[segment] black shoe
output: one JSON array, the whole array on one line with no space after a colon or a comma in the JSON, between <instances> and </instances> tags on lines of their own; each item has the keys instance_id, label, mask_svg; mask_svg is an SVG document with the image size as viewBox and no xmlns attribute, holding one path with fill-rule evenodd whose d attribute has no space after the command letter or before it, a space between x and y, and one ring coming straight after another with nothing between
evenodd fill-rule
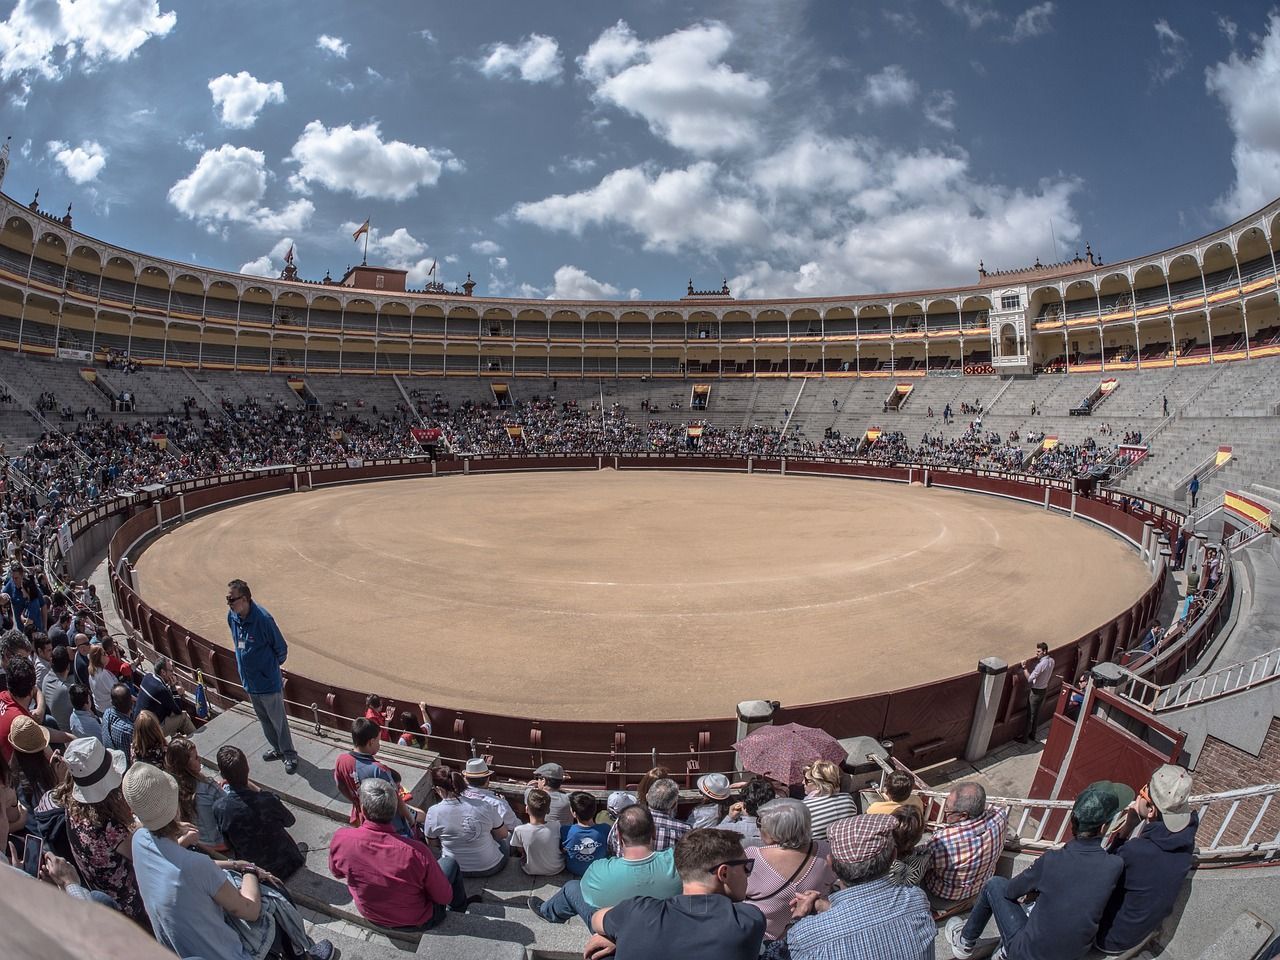
<instances>
[{"instance_id":1,"label":"black shoe","mask_svg":"<svg viewBox=\"0 0 1280 960\"><path fill-rule=\"evenodd\" d=\"M278 750L270 749L262 754L262 760L266 762L276 761L282 759L283 755Z\"/></svg>"},{"instance_id":2,"label":"black shoe","mask_svg":"<svg viewBox=\"0 0 1280 960\"><path fill-rule=\"evenodd\" d=\"M284 769L287 775L291 775L295 774L298 766L298 762L296 758L288 757L284 759Z\"/></svg>"}]
</instances>

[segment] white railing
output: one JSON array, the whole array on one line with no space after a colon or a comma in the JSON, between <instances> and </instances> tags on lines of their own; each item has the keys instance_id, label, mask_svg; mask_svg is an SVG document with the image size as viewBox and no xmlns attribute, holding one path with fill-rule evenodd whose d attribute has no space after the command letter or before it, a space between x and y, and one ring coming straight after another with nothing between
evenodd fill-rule
<instances>
[{"instance_id":1,"label":"white railing","mask_svg":"<svg viewBox=\"0 0 1280 960\"><path fill-rule=\"evenodd\" d=\"M1280 647L1250 660L1230 665L1200 676L1181 679L1169 684L1159 685L1126 671L1126 677L1116 689L1117 695L1154 714L1184 708L1232 694L1263 684L1280 676Z\"/></svg>"},{"instance_id":2,"label":"white railing","mask_svg":"<svg viewBox=\"0 0 1280 960\"><path fill-rule=\"evenodd\" d=\"M1189 801L1199 818L1196 855L1198 861L1260 857L1269 860L1280 854L1280 829L1273 832L1275 816L1267 817L1280 793L1280 782L1222 792L1192 796ZM1062 846L1070 837L1070 813L1075 801L987 796L987 805L1005 809L1010 817L1004 846L1011 852L1048 850ZM905 770L915 778L917 791L924 803L924 818L927 830L935 830L947 823L941 816L948 793L931 788L895 759L889 762L869 754L881 766L881 795L886 774L896 769ZM1129 784L1136 789L1144 784Z\"/></svg>"},{"instance_id":3,"label":"white railing","mask_svg":"<svg viewBox=\"0 0 1280 960\"><path fill-rule=\"evenodd\" d=\"M1242 529L1238 530L1224 541L1224 545L1231 553L1240 548L1269 533L1271 528L1271 520L1269 519L1254 521Z\"/></svg>"}]
</instances>

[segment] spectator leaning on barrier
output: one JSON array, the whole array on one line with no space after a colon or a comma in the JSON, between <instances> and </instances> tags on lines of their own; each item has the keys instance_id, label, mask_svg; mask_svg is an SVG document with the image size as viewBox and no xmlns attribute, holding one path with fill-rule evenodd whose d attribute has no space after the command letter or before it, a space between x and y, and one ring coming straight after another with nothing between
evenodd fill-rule
<instances>
[{"instance_id":1,"label":"spectator leaning on barrier","mask_svg":"<svg viewBox=\"0 0 1280 960\"><path fill-rule=\"evenodd\" d=\"M665 899L637 896L596 912L592 919L593 935L583 951L587 960L610 955L617 949L619 956L640 958L697 957L718 960L754 960L759 956L765 928L765 917L754 905L744 904L752 861L744 855L739 834L712 828L695 830L682 837L675 847L675 864L683 886L680 893Z\"/></svg>"},{"instance_id":2,"label":"spectator leaning on barrier","mask_svg":"<svg viewBox=\"0 0 1280 960\"><path fill-rule=\"evenodd\" d=\"M1022 675L1027 685L1028 707L1027 726L1025 734L1016 739L1020 742L1036 741L1039 714L1053 676L1055 661L1049 655L1049 648L1045 642L1037 643L1037 656L1021 666Z\"/></svg>"},{"instance_id":3,"label":"spectator leaning on barrier","mask_svg":"<svg viewBox=\"0 0 1280 960\"><path fill-rule=\"evenodd\" d=\"M798 894L792 914L799 919L787 933L786 942L793 960L825 960L829 958L856 958L860 960L926 960L933 957L936 929L925 894L919 888L895 884L889 872L898 850L899 820L892 816L871 814L846 818L831 825L828 832L830 866L843 887L824 899L817 890Z\"/></svg>"},{"instance_id":4,"label":"spectator leaning on barrier","mask_svg":"<svg viewBox=\"0 0 1280 960\"><path fill-rule=\"evenodd\" d=\"M1125 819L1112 839L1110 848L1124 863L1124 871L1103 914L1096 940L1098 948L1109 954L1118 954L1137 946L1171 914L1192 865L1199 816L1189 806L1192 779L1187 769L1166 763L1156 770L1127 810Z\"/></svg>"},{"instance_id":5,"label":"spectator leaning on barrier","mask_svg":"<svg viewBox=\"0 0 1280 960\"><path fill-rule=\"evenodd\" d=\"M270 613L253 601L250 588L244 580L236 579L229 582L226 600L228 607L227 621L233 641L238 672L269 745L263 756L263 761L283 760L286 773L293 774L297 768L297 757L287 719L283 690L283 679L280 668L288 658L287 644Z\"/></svg>"},{"instance_id":6,"label":"spectator leaning on barrier","mask_svg":"<svg viewBox=\"0 0 1280 960\"><path fill-rule=\"evenodd\" d=\"M994 875L984 886L968 918L952 917L943 932L957 960L972 957L988 921L994 917L1000 936L1000 946L1007 960L1077 960L1087 953L1093 942L1105 909L1124 867L1124 861L1102 848L1102 834L1116 813L1135 797L1133 791L1123 785L1100 780L1081 791L1072 808L1071 823L1073 838L1062 847L1045 852L1026 870L1011 879ZM1034 908L1028 915L1019 900L1032 893L1037 894Z\"/></svg>"}]
</instances>

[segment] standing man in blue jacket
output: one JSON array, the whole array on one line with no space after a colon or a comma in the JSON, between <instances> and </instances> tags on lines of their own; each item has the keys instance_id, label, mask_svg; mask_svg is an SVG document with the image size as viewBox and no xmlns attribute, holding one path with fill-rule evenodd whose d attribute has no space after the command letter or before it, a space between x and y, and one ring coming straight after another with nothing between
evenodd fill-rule
<instances>
[{"instance_id":1,"label":"standing man in blue jacket","mask_svg":"<svg viewBox=\"0 0 1280 960\"><path fill-rule=\"evenodd\" d=\"M237 579L230 581L226 598L229 610L227 619L233 641L237 666L241 681L259 720L270 748L261 756L264 761L283 760L286 773L295 774L297 767L297 758L287 721L283 692L283 681L280 668L287 658L287 645L272 616L252 599L251 590L245 581Z\"/></svg>"}]
</instances>

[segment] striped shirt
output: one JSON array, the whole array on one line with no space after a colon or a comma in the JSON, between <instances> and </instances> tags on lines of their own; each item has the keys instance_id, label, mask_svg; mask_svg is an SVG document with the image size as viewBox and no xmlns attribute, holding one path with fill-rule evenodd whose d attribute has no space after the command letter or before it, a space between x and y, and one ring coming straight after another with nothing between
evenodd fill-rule
<instances>
[{"instance_id":1,"label":"striped shirt","mask_svg":"<svg viewBox=\"0 0 1280 960\"><path fill-rule=\"evenodd\" d=\"M932 960L937 929L932 917L927 897L919 887L897 886L886 876L834 892L829 899L831 909L799 920L788 932L786 939L792 960Z\"/></svg>"},{"instance_id":2,"label":"striped shirt","mask_svg":"<svg viewBox=\"0 0 1280 960\"><path fill-rule=\"evenodd\" d=\"M851 795L844 793L836 793L829 796L809 795L804 798L803 802L810 812L811 820L811 838L815 840L826 839L828 826L836 821L858 814L856 803Z\"/></svg>"}]
</instances>

